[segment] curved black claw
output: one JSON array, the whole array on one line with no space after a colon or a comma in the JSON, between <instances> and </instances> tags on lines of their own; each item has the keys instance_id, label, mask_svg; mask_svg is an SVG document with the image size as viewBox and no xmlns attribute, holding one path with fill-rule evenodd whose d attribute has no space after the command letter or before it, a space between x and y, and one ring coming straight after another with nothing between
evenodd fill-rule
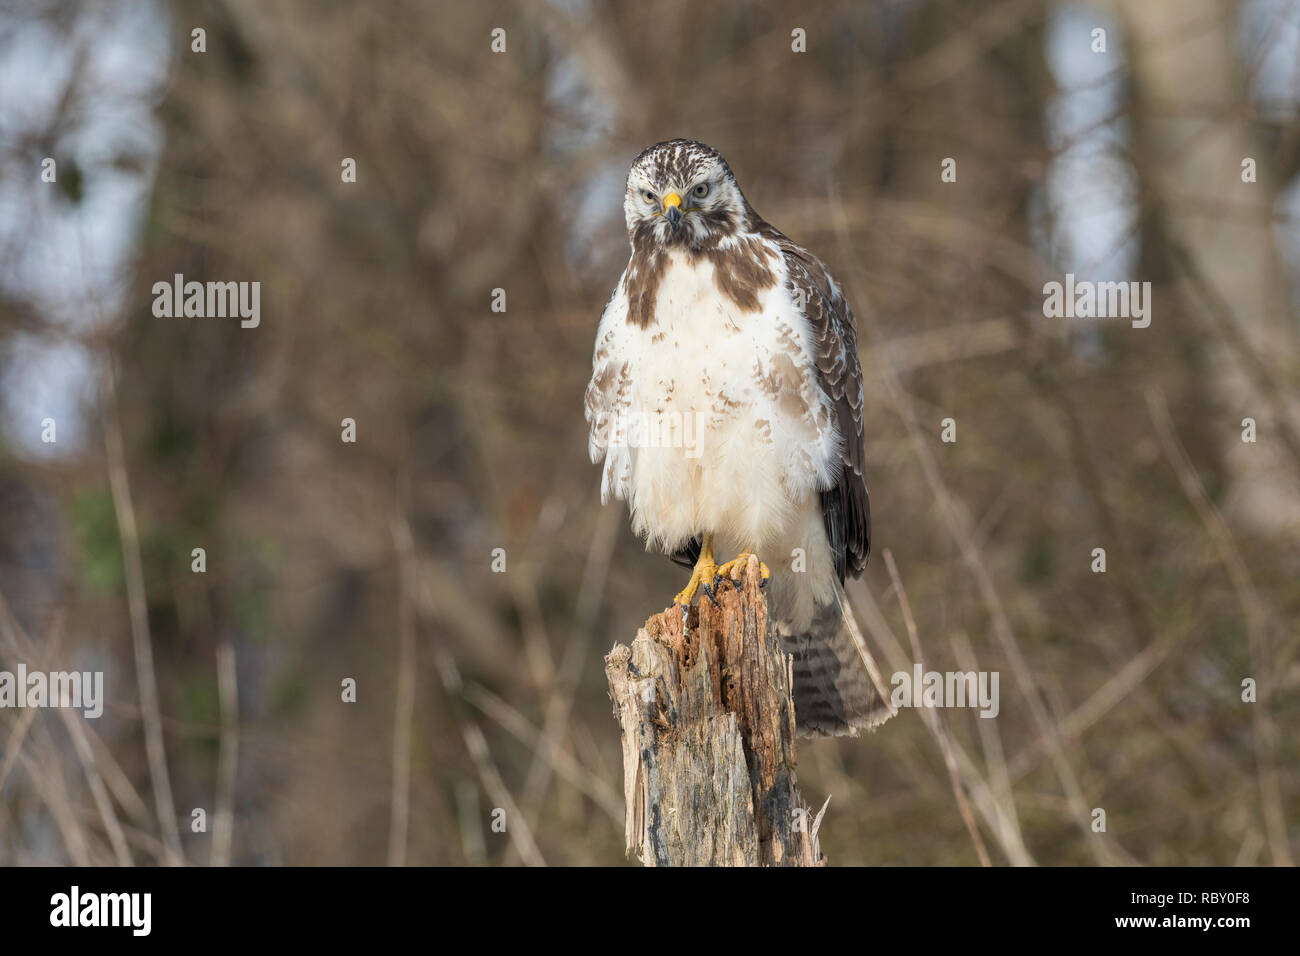
<instances>
[{"instance_id":1,"label":"curved black claw","mask_svg":"<svg viewBox=\"0 0 1300 956\"><path fill-rule=\"evenodd\" d=\"M707 582L700 581L700 585L713 603L717 606L718 602L716 596L715 590L718 579L715 577L714 586L710 586Z\"/></svg>"}]
</instances>

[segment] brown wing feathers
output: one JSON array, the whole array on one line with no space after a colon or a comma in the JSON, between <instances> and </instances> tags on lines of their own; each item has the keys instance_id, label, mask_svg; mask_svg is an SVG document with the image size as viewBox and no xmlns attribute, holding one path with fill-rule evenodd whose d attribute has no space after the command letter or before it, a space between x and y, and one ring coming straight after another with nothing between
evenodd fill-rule
<instances>
[{"instance_id":1,"label":"brown wing feathers","mask_svg":"<svg viewBox=\"0 0 1300 956\"><path fill-rule=\"evenodd\" d=\"M803 308L817 338L817 367L820 386L834 403L837 425L843 441L839 481L820 494L826 530L834 556L837 573L842 584L846 575L861 576L870 550L870 519L869 498L865 482L862 425L863 392L854 321L849 305L819 260L776 231L771 231L784 252L792 295Z\"/></svg>"}]
</instances>

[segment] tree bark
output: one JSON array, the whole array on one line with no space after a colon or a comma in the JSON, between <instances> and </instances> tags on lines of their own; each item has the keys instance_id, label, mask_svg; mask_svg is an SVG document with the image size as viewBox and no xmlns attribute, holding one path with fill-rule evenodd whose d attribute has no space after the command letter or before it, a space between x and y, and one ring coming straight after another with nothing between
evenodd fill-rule
<instances>
[{"instance_id":1,"label":"tree bark","mask_svg":"<svg viewBox=\"0 0 1300 956\"><path fill-rule=\"evenodd\" d=\"M795 774L795 727L790 660L771 631L756 558L751 558L740 582L721 581L714 602L703 594L684 622L680 607L674 606L647 619L630 646L616 644L606 659L606 673L622 733L627 853L635 852L646 865L824 866L816 834L821 815L814 818L799 796Z\"/></svg>"}]
</instances>

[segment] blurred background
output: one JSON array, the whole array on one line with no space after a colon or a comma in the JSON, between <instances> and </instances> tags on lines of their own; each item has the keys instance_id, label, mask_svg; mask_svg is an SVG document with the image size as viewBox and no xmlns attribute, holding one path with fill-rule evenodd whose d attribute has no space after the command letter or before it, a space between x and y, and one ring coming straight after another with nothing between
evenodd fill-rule
<instances>
[{"instance_id":1,"label":"blurred background","mask_svg":"<svg viewBox=\"0 0 1300 956\"><path fill-rule=\"evenodd\" d=\"M633 538L622 505L601 508L581 410L597 320L628 256L621 201L627 165L646 144L683 135L719 148L760 214L826 260L858 313L874 533L872 562L851 595L882 669L998 670L1001 713L908 710L867 737L802 744L798 781L814 808L831 798L819 837L830 864L1291 864L1300 820L1300 400L1300 3L1290 0L744 2L179 2L20 0L0 3L0 665L104 671L105 714L0 709L0 863L623 865L620 749L601 659L684 584L686 574ZM1043 317L1043 284L1065 277L1152 283L1151 323ZM152 285L186 280L261 282L261 320L154 317Z\"/></svg>"}]
</instances>

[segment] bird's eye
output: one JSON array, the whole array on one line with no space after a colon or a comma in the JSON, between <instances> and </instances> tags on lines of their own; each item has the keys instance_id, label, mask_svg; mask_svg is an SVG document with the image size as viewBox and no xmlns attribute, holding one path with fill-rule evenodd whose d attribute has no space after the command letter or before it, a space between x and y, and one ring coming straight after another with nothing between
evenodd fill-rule
<instances>
[{"instance_id":1,"label":"bird's eye","mask_svg":"<svg viewBox=\"0 0 1300 956\"><path fill-rule=\"evenodd\" d=\"M694 187L692 191L693 195L697 198L703 198L709 193L709 185L702 182Z\"/></svg>"},{"instance_id":2,"label":"bird's eye","mask_svg":"<svg viewBox=\"0 0 1300 956\"><path fill-rule=\"evenodd\" d=\"M652 191L644 191L643 196L644 200L648 203L653 203L656 201L655 196Z\"/></svg>"}]
</instances>

